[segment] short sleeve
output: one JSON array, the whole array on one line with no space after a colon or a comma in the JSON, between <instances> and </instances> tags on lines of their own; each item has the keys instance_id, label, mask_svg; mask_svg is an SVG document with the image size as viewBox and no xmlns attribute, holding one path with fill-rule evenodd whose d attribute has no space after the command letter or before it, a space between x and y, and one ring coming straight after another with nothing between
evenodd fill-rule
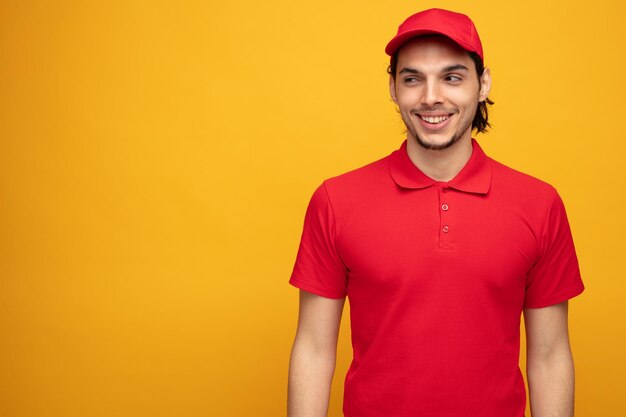
<instances>
[{"instance_id":1,"label":"short sleeve","mask_svg":"<svg viewBox=\"0 0 626 417\"><path fill-rule=\"evenodd\" d=\"M335 230L336 226L332 208L325 185L323 183L313 194L306 212L302 236L294 268L289 283L300 289L328 298L344 298L347 293L347 276L346 269L337 251Z\"/></svg>"},{"instance_id":2,"label":"short sleeve","mask_svg":"<svg viewBox=\"0 0 626 417\"><path fill-rule=\"evenodd\" d=\"M540 237L540 254L538 259L527 276L524 308L540 308L560 303L576 296L584 291L584 286L581 277L578 263L570 228L562 200L555 191L547 213L545 223Z\"/></svg>"}]
</instances>

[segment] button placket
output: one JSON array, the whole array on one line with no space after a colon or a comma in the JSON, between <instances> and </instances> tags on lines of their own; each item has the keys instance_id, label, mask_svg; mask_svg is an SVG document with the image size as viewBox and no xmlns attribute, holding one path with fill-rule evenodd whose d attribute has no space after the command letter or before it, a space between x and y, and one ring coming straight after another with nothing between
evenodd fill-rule
<instances>
[{"instance_id":1,"label":"button placket","mask_svg":"<svg viewBox=\"0 0 626 417\"><path fill-rule=\"evenodd\" d=\"M450 213L451 209L450 198L451 194L449 189L447 187L443 187L439 193L439 215L440 219L439 238L439 249L448 250L455 249L454 235L453 230L454 225L451 222Z\"/></svg>"}]
</instances>

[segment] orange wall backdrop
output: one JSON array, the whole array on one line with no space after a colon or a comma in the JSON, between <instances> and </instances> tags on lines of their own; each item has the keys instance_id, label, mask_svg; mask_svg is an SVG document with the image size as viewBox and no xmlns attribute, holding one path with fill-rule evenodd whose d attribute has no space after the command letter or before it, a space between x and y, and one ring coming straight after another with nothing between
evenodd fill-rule
<instances>
[{"instance_id":1,"label":"orange wall backdrop","mask_svg":"<svg viewBox=\"0 0 626 417\"><path fill-rule=\"evenodd\" d=\"M402 139L402 124L388 96L384 46L402 19L417 10L437 5L468 13L479 27L494 80L493 131L479 139L491 157L550 182L560 190L568 210L588 291L571 303L571 335L577 368L577 416L624 416L626 330L624 265L626 149L625 5L617 0L586 2L530 0L522 2L470 1L243 1L0 1L0 415L4 417L280 416L285 414L288 357L297 319L297 291L287 284L298 245L305 208L313 189L325 178L365 164L396 149ZM342 380L351 356L346 319L342 329L330 416L341 416Z\"/></svg>"}]
</instances>

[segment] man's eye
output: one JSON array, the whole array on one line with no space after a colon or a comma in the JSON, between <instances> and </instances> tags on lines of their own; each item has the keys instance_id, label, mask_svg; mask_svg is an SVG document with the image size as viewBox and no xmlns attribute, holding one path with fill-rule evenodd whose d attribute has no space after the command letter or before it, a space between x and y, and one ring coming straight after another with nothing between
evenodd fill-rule
<instances>
[{"instance_id":1,"label":"man's eye","mask_svg":"<svg viewBox=\"0 0 626 417\"><path fill-rule=\"evenodd\" d=\"M456 75L449 75L445 77L446 81L448 81L457 82L462 80L462 78Z\"/></svg>"},{"instance_id":2,"label":"man's eye","mask_svg":"<svg viewBox=\"0 0 626 417\"><path fill-rule=\"evenodd\" d=\"M417 78L415 77L406 77L404 80L405 83L413 83L417 81Z\"/></svg>"}]
</instances>

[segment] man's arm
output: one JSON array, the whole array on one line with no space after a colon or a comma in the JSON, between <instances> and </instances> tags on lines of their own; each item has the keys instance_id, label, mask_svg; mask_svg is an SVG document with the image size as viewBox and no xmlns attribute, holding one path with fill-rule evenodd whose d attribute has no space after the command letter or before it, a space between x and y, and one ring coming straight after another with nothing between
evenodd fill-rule
<instances>
[{"instance_id":1,"label":"man's arm","mask_svg":"<svg viewBox=\"0 0 626 417\"><path fill-rule=\"evenodd\" d=\"M574 366L569 342L568 329L568 301L559 304L542 308L528 308L524 310L527 345L527 373L530 396L531 417L574 417Z\"/></svg>"},{"instance_id":2,"label":"man's arm","mask_svg":"<svg viewBox=\"0 0 626 417\"><path fill-rule=\"evenodd\" d=\"M319 296L300 290L300 306L297 332L292 350L289 371L288 402L288 417L327 417L331 383L335 368L337 343L339 327L345 299L332 299Z\"/></svg>"}]
</instances>

